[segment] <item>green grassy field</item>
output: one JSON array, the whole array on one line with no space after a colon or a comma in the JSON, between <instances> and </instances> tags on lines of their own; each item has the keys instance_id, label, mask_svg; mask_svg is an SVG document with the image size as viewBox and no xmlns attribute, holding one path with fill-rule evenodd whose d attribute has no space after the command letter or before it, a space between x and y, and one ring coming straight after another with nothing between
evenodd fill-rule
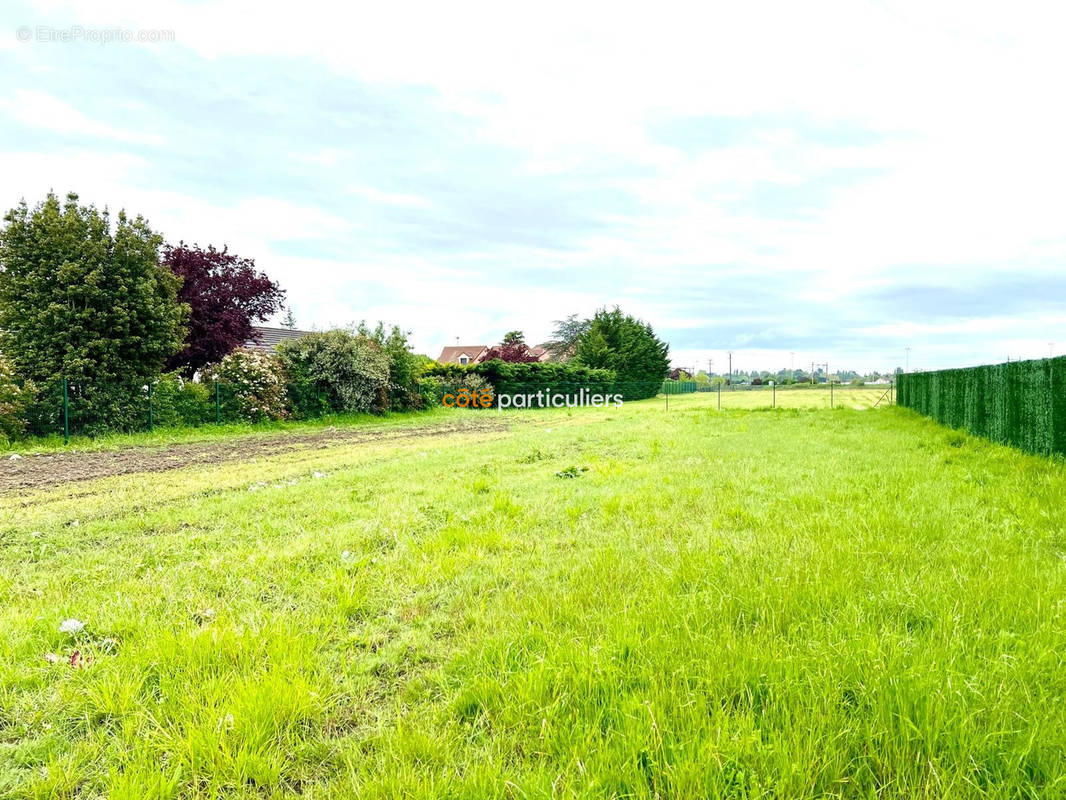
<instances>
[{"instance_id":1,"label":"green grassy field","mask_svg":"<svg viewBox=\"0 0 1066 800\"><path fill-rule=\"evenodd\" d=\"M1066 532L1061 511L1066 483L1062 462L1031 457L945 429L902 409L715 409L714 395L686 395L613 409L493 414L511 427L343 444L165 472L122 475L0 497L0 796L51 798L385 798L408 797L1050 798L1066 795ZM848 405L870 405L878 390L850 393ZM815 391L788 393L796 405L818 405ZM68 617L86 624L78 633L59 631Z\"/></svg>"}]
</instances>

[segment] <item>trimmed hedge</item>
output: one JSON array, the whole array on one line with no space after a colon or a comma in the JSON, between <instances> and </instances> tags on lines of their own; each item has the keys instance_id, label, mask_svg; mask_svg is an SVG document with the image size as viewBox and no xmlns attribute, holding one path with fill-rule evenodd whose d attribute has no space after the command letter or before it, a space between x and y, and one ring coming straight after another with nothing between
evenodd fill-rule
<instances>
[{"instance_id":1,"label":"trimmed hedge","mask_svg":"<svg viewBox=\"0 0 1066 800\"><path fill-rule=\"evenodd\" d=\"M954 428L964 428L971 433L1036 454L1066 454L1066 357L966 368L898 375L897 403Z\"/></svg>"},{"instance_id":2,"label":"trimmed hedge","mask_svg":"<svg viewBox=\"0 0 1066 800\"><path fill-rule=\"evenodd\" d=\"M433 367L424 374L440 378L446 383L461 381L466 375L477 375L488 381L495 394L517 394L549 389L559 393L577 392L581 387L596 393L626 392L617 383L615 374L612 370L596 369L559 362L511 363L495 359L471 365L440 364Z\"/></svg>"}]
</instances>

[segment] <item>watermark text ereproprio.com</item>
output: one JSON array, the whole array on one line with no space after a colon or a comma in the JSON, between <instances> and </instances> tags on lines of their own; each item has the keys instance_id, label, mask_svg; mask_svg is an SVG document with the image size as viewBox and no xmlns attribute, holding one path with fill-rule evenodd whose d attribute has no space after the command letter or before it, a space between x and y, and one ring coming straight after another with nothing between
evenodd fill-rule
<instances>
[{"instance_id":1,"label":"watermark text ereproprio.com","mask_svg":"<svg viewBox=\"0 0 1066 800\"><path fill-rule=\"evenodd\" d=\"M116 43L172 43L176 41L175 30L159 29L130 29L117 26L103 27L95 27L76 25L61 27L42 25L22 25L15 30L16 39L20 42L53 43L63 44L80 43L98 44L102 45Z\"/></svg>"}]
</instances>

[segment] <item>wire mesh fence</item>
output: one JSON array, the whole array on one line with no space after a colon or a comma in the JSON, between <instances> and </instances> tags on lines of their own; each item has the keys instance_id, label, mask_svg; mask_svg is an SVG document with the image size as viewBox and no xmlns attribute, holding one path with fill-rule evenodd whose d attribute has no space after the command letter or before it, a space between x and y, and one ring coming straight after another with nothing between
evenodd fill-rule
<instances>
[{"instance_id":1,"label":"wire mesh fence","mask_svg":"<svg viewBox=\"0 0 1066 800\"><path fill-rule=\"evenodd\" d=\"M811 397L824 397L831 408L835 405L835 399L841 392L845 398L857 393L865 396L876 394L875 405L886 405L894 402L895 382L843 384L838 382L777 384L776 382L733 384L722 382L705 382L668 380L663 383L661 394L667 397L680 395L705 393L727 398L739 395L747 397L765 397L768 407L774 407L778 394L803 393ZM753 403L746 401L740 406L749 406Z\"/></svg>"},{"instance_id":2,"label":"wire mesh fence","mask_svg":"<svg viewBox=\"0 0 1066 800\"><path fill-rule=\"evenodd\" d=\"M40 390L29 420L28 433L35 436L62 436L65 442L73 436L150 432L156 429L234 424L251 424L281 419L306 420L343 414L380 413L390 408L387 396L365 407L345 407L326 390L304 387L300 391L318 394L312 397L289 398L281 387L270 395L249 393L248 387L221 380L195 381L166 376L139 386L117 386L64 379ZM536 409L612 408L630 402L660 397L666 411L685 396L702 397L704 405L718 409L778 407L782 397L793 398L782 404L789 407L836 407L839 398L863 390L865 406L890 403L891 387L848 387L830 384L778 386L772 385L727 385L688 381L608 381L577 383L536 383L501 381L439 380L422 385L413 408L493 409L497 410Z\"/></svg>"},{"instance_id":3,"label":"wire mesh fence","mask_svg":"<svg viewBox=\"0 0 1066 800\"><path fill-rule=\"evenodd\" d=\"M96 436L106 433L150 432L162 427L197 427L202 425L260 421L271 418L267 408L251 414L239 387L220 381L201 383L163 378L133 387L63 379L38 390L37 399L29 411L27 431L32 436L62 435L66 442L74 435Z\"/></svg>"}]
</instances>

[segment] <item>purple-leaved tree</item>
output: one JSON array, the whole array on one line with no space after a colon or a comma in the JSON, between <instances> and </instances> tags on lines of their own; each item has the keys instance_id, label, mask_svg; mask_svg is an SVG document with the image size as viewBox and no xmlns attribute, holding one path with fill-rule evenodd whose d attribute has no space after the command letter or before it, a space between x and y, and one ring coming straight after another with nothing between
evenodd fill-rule
<instances>
[{"instance_id":1,"label":"purple-leaved tree","mask_svg":"<svg viewBox=\"0 0 1066 800\"><path fill-rule=\"evenodd\" d=\"M169 359L167 367L190 375L204 366L218 361L251 338L254 324L265 320L283 307L284 291L263 273L256 270L254 261L210 246L205 250L196 245L188 246L182 242L175 246L165 245L161 262L183 281L178 293L178 301L189 305L191 310L188 322L188 331L181 351Z\"/></svg>"}]
</instances>

